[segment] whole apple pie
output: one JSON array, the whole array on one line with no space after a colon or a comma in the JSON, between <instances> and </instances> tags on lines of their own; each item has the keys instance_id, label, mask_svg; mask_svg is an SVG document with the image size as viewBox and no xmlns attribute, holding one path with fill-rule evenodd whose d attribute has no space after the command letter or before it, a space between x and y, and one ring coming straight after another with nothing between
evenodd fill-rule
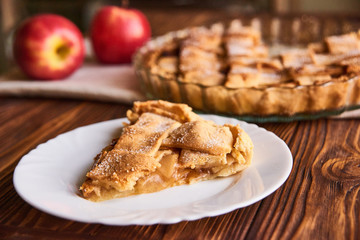
<instances>
[{"instance_id":1,"label":"whole apple pie","mask_svg":"<svg viewBox=\"0 0 360 240\"><path fill-rule=\"evenodd\" d=\"M245 26L238 20L234 20L228 24L215 24L209 27L195 27L170 33L161 37L156 38L139 50L134 61L137 73L145 92L149 98L157 98L177 102L186 103L195 109L207 112L228 114L240 116L292 116L355 108L360 105L360 33L353 32L341 35L325 37L321 42L311 43L304 47L278 48L264 44L260 30L254 26Z\"/></svg>"},{"instance_id":2,"label":"whole apple pie","mask_svg":"<svg viewBox=\"0 0 360 240\"><path fill-rule=\"evenodd\" d=\"M100 201L137 194L156 192L171 187L186 184L192 184L200 181L229 176L242 171L250 165L253 153L253 144L249 136L238 126L227 124L220 126L211 121L205 120L193 112L191 108L184 104L177 104L161 101L135 102L132 110L127 111L127 116L130 123L125 125L119 138L103 149L101 153L96 156L94 165L86 175L86 179L80 188L82 195L92 201Z\"/></svg>"}]
</instances>

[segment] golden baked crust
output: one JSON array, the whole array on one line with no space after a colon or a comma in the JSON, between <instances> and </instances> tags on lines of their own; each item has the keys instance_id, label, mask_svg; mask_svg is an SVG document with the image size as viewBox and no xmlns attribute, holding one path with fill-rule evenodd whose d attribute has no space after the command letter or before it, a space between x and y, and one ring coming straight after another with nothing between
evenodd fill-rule
<instances>
[{"instance_id":1,"label":"golden baked crust","mask_svg":"<svg viewBox=\"0 0 360 240\"><path fill-rule=\"evenodd\" d=\"M233 20L229 25L221 24L216 24L208 28L204 27L192 28L172 33L151 41L137 53L134 62L137 73L145 91L150 97L185 103L196 109L214 113L260 116L291 116L299 114L310 114L325 111L339 110L360 105L360 77L360 34L355 32L336 36L330 36L317 43L311 43L302 48L294 48L275 54L271 54L269 48L262 41L261 32L255 27L245 26L238 20Z\"/></svg>"},{"instance_id":2,"label":"golden baked crust","mask_svg":"<svg viewBox=\"0 0 360 240\"><path fill-rule=\"evenodd\" d=\"M223 126L218 125L211 121L204 120L198 115L192 112L191 108L184 104L178 104L162 101L135 102L133 108L128 113L130 124L126 125L118 139L104 149L96 158L91 170L86 174L87 178L80 188L84 198L94 201L99 201L131 195L159 191L176 185L189 184L204 180L228 176L238 172L248 167L251 161L253 152L253 145L251 139L240 127L227 124Z\"/></svg>"},{"instance_id":3,"label":"golden baked crust","mask_svg":"<svg viewBox=\"0 0 360 240\"><path fill-rule=\"evenodd\" d=\"M182 123L196 120L201 119L198 115L192 112L192 108L185 104L173 104L169 102L160 100L158 101L136 102L135 101L133 105L133 109L128 111L127 114L128 119L133 123L133 122L137 121L139 116L145 112L149 112L157 114L161 116L164 116L179 122Z\"/></svg>"}]
</instances>

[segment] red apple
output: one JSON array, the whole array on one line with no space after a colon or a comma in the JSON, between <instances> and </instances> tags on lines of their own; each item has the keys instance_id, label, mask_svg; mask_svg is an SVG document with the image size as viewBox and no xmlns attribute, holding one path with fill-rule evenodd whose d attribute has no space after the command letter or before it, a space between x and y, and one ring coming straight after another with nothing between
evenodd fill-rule
<instances>
[{"instance_id":1,"label":"red apple","mask_svg":"<svg viewBox=\"0 0 360 240\"><path fill-rule=\"evenodd\" d=\"M150 25L143 13L135 9L122 8L115 6L105 6L98 11L91 24L90 35L91 41L95 55L100 62L113 64L118 63L130 63L133 53L149 39L151 35Z\"/></svg>"},{"instance_id":2,"label":"red apple","mask_svg":"<svg viewBox=\"0 0 360 240\"><path fill-rule=\"evenodd\" d=\"M54 80L66 78L82 65L85 53L84 42L83 37L79 29L70 21L62 16L51 14L42 14L30 18L24 21L20 26L15 33L14 44L14 57L16 61L25 74L34 79L43 80Z\"/></svg>"}]
</instances>

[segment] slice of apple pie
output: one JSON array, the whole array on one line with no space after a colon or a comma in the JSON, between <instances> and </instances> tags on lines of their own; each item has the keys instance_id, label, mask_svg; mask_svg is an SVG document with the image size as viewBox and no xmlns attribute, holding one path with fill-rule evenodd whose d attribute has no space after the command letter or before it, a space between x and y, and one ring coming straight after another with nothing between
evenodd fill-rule
<instances>
[{"instance_id":1,"label":"slice of apple pie","mask_svg":"<svg viewBox=\"0 0 360 240\"><path fill-rule=\"evenodd\" d=\"M164 101L149 101L145 102L135 102L132 110L126 112L130 123L125 125L119 138L110 145L104 148L96 158L91 170L86 174L87 178L80 188L84 198L94 201L100 201L137 194L156 192L174 186L194 183L200 181L233 175L249 166L253 153L253 144L249 136L238 126L227 124L220 126L211 121L204 120L198 115L194 113L190 107L184 104L176 104Z\"/></svg>"}]
</instances>

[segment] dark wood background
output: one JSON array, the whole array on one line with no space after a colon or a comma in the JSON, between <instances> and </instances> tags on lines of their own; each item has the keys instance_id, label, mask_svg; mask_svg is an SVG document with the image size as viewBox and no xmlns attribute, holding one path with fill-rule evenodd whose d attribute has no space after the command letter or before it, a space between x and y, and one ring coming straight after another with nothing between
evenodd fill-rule
<instances>
[{"instance_id":1,"label":"dark wood background","mask_svg":"<svg viewBox=\"0 0 360 240\"><path fill-rule=\"evenodd\" d=\"M123 117L130 105L73 100L56 99L0 97L0 239L209 239L360 239L360 120L345 120L325 119L309 121L299 121L288 123L265 123L259 125L273 132L287 143L294 158L293 169L287 181L275 192L263 200L252 205L220 216L169 225L135 226L109 226L98 224L88 224L62 219L39 211L22 200L14 190L12 179L14 170L20 158L38 145L60 134L78 127L97 122ZM231 17L212 12L203 11L178 12L175 19L165 16L153 11L147 11L155 35L186 26L207 23Z\"/></svg>"}]
</instances>

